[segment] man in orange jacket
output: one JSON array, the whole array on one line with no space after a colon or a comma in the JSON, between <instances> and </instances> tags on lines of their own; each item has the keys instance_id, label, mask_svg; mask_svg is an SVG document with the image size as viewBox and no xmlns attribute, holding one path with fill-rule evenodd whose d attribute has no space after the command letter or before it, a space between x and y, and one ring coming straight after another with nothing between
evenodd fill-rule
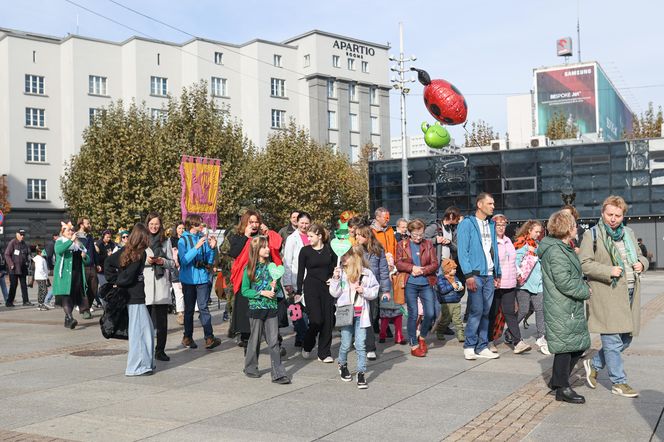
<instances>
[{"instance_id":1,"label":"man in orange jacket","mask_svg":"<svg viewBox=\"0 0 664 442\"><path fill-rule=\"evenodd\" d=\"M380 207L375 210L374 216L374 220L370 226L375 237L381 244L385 250L386 254L391 254L392 258L392 266L393 264L393 260L396 255L396 240L393 229L389 225L390 215L388 209ZM390 262L389 257L387 262Z\"/></svg>"}]
</instances>

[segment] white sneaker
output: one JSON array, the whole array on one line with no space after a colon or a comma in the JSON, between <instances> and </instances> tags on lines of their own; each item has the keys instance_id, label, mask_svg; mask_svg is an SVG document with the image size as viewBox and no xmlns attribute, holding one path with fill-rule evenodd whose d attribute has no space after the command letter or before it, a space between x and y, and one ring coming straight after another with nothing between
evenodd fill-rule
<instances>
[{"instance_id":1,"label":"white sneaker","mask_svg":"<svg viewBox=\"0 0 664 442\"><path fill-rule=\"evenodd\" d=\"M366 354L368 360L376 360L377 357L375 352L373 351L367 352L367 356Z\"/></svg>"},{"instance_id":2,"label":"white sneaker","mask_svg":"<svg viewBox=\"0 0 664 442\"><path fill-rule=\"evenodd\" d=\"M475 360L477 359L477 355L474 350L473 348L464 348L464 358L467 360Z\"/></svg>"},{"instance_id":3,"label":"white sneaker","mask_svg":"<svg viewBox=\"0 0 664 442\"><path fill-rule=\"evenodd\" d=\"M523 341L518 342L513 351L514 354L521 354L523 353L531 350L531 346L526 343L522 340Z\"/></svg>"},{"instance_id":4,"label":"white sneaker","mask_svg":"<svg viewBox=\"0 0 664 442\"><path fill-rule=\"evenodd\" d=\"M334 359L330 356L327 357L323 359L322 360L319 356L318 361L325 363L330 363L334 362Z\"/></svg>"},{"instance_id":5,"label":"white sneaker","mask_svg":"<svg viewBox=\"0 0 664 442\"><path fill-rule=\"evenodd\" d=\"M545 338L546 337L541 337L536 340L536 343L539 347L540 352L544 354L545 355L551 355L551 354L548 349L548 344Z\"/></svg>"},{"instance_id":6,"label":"white sneaker","mask_svg":"<svg viewBox=\"0 0 664 442\"><path fill-rule=\"evenodd\" d=\"M482 358L492 359L496 359L500 357L499 353L495 353L491 352L488 348L484 348L480 353L477 353L477 357Z\"/></svg>"},{"instance_id":7,"label":"white sneaker","mask_svg":"<svg viewBox=\"0 0 664 442\"><path fill-rule=\"evenodd\" d=\"M301 352L302 357L305 359L309 359L310 357L310 352L308 352L303 349Z\"/></svg>"}]
</instances>

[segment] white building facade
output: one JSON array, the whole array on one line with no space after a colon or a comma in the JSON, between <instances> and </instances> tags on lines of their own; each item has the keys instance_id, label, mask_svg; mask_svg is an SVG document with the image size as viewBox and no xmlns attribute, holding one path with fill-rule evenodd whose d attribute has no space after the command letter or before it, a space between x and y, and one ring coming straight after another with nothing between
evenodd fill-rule
<instances>
[{"instance_id":1,"label":"white building facade","mask_svg":"<svg viewBox=\"0 0 664 442\"><path fill-rule=\"evenodd\" d=\"M7 233L24 227L32 237L44 237L64 211L59 182L66 161L80 150L83 131L98 110L118 99L127 103L145 103L157 119L171 95L177 97L182 89L202 80L207 82L210 94L217 104L228 108L231 117L240 120L247 137L260 148L265 145L270 135L286 127L291 118L300 126L309 130L312 138L355 160L363 144L371 142L387 157L390 152L389 69L388 46L315 30L282 42L255 40L238 45L198 38L179 44L134 37L119 43L77 36L59 38L0 28L0 174L5 175L12 212L6 219Z\"/></svg>"}]
</instances>

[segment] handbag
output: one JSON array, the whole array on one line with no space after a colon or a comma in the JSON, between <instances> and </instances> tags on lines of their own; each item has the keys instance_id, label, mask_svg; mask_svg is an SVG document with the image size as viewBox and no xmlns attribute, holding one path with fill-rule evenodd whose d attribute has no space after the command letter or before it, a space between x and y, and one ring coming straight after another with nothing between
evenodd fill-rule
<instances>
[{"instance_id":1,"label":"handbag","mask_svg":"<svg viewBox=\"0 0 664 442\"><path fill-rule=\"evenodd\" d=\"M532 271L537 263L537 257L529 254L526 254L522 260L519 269L517 269L517 283L521 286L525 284L529 277Z\"/></svg>"},{"instance_id":2,"label":"handbag","mask_svg":"<svg viewBox=\"0 0 664 442\"><path fill-rule=\"evenodd\" d=\"M353 325L354 319L354 306L357 299L358 294L359 293L355 292L355 297L353 298L353 302L347 305L337 306L335 314L335 327L340 328ZM362 277L361 275L359 282L361 286Z\"/></svg>"},{"instance_id":3,"label":"handbag","mask_svg":"<svg viewBox=\"0 0 664 442\"><path fill-rule=\"evenodd\" d=\"M393 299L396 304L405 304L405 286L409 276L411 276L405 272L400 272L393 276Z\"/></svg>"}]
</instances>

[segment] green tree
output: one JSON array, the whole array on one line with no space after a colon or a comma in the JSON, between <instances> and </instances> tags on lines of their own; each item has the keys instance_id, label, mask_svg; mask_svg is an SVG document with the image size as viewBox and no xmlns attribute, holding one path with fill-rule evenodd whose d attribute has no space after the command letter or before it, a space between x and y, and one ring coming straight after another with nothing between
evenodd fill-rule
<instances>
[{"instance_id":1,"label":"green tree","mask_svg":"<svg viewBox=\"0 0 664 442\"><path fill-rule=\"evenodd\" d=\"M11 208L9 201L9 192L7 184L7 178L5 174L0 177L0 209L5 215L10 212Z\"/></svg>"},{"instance_id":2,"label":"green tree","mask_svg":"<svg viewBox=\"0 0 664 442\"><path fill-rule=\"evenodd\" d=\"M355 210L363 212L367 210L368 180L365 181L364 171L350 164L345 156L336 154L330 149L315 142L306 131L298 128L292 120L285 129L269 137L265 150L256 154L251 171L251 181L254 188L254 205L263 215L268 226L275 228L284 224L293 208L310 212L316 221L327 223L344 210Z\"/></svg>"},{"instance_id":3,"label":"green tree","mask_svg":"<svg viewBox=\"0 0 664 442\"><path fill-rule=\"evenodd\" d=\"M181 155L191 155L218 158L222 160L222 173L218 198L219 221L223 226L232 223L242 203L252 192L244 183L245 171L253 154L253 148L243 135L240 126L232 122L208 97L206 84L202 82L182 91L182 97L169 99L164 122L152 118L145 104L139 106L133 103L126 109L122 100L111 104L84 132L80 152L67 163L61 185L66 206L73 216L88 215L96 229L124 227L142 219L149 210L161 211L165 223L180 219L180 198L181 190L179 170Z\"/></svg>"},{"instance_id":4,"label":"green tree","mask_svg":"<svg viewBox=\"0 0 664 442\"><path fill-rule=\"evenodd\" d=\"M575 138L577 137L578 128L575 122L560 112L555 112L551 117L548 122L545 134L551 140L555 140Z\"/></svg>"},{"instance_id":5,"label":"green tree","mask_svg":"<svg viewBox=\"0 0 664 442\"><path fill-rule=\"evenodd\" d=\"M647 110L639 115L633 115L632 119L633 125L632 133L626 134L626 138L633 139L662 137L662 126L664 123L664 117L662 107L659 105L656 113L652 102L649 102Z\"/></svg>"},{"instance_id":6,"label":"green tree","mask_svg":"<svg viewBox=\"0 0 664 442\"><path fill-rule=\"evenodd\" d=\"M464 142L465 146L486 146L490 145L491 141L499 138L499 133L494 131L493 127L481 119L480 119L471 123L470 130L464 133Z\"/></svg>"}]
</instances>

